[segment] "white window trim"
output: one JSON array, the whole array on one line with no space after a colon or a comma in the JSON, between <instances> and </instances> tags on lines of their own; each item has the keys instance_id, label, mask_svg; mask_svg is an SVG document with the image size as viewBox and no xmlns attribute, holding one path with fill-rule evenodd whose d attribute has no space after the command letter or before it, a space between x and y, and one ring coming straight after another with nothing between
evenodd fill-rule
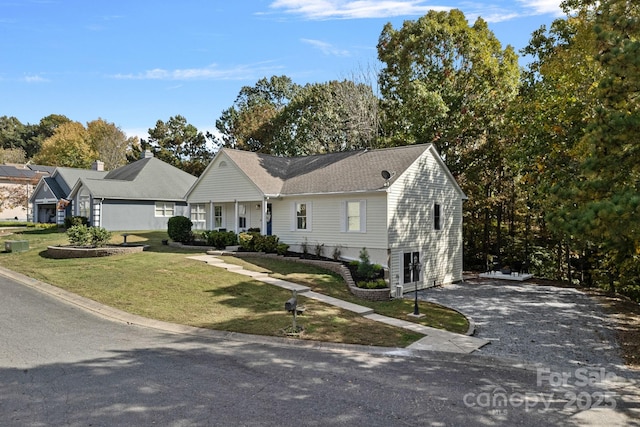
<instances>
[{"instance_id":1,"label":"white window trim","mask_svg":"<svg viewBox=\"0 0 640 427\"><path fill-rule=\"evenodd\" d=\"M310 232L312 231L312 219L313 207L312 202L303 200L298 201L291 202L291 231ZM297 210L297 206L300 204L306 204L306 229L300 229L297 227L298 221Z\"/></svg>"},{"instance_id":2,"label":"white window trim","mask_svg":"<svg viewBox=\"0 0 640 427\"><path fill-rule=\"evenodd\" d=\"M175 202L155 202L155 217L171 217L175 215ZM167 214L168 211L167 207L171 205L171 210L170 208L171 213Z\"/></svg>"},{"instance_id":3,"label":"white window trim","mask_svg":"<svg viewBox=\"0 0 640 427\"><path fill-rule=\"evenodd\" d=\"M340 214L341 222L341 232L352 233L366 233L366 200L346 200L341 202L341 210ZM358 230L348 230L348 203L360 203L360 222Z\"/></svg>"}]
</instances>

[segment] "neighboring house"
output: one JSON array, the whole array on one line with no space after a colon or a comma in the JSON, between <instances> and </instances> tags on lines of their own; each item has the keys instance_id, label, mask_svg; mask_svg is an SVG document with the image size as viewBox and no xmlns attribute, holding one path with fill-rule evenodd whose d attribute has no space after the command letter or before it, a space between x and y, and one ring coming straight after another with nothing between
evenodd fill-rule
<instances>
[{"instance_id":1,"label":"neighboring house","mask_svg":"<svg viewBox=\"0 0 640 427\"><path fill-rule=\"evenodd\" d=\"M147 151L142 159L110 171L99 177L80 176L64 199L70 201L72 215L88 217L91 225L103 227L109 230L166 230L169 217L180 215L189 215L185 195L197 178L154 157Z\"/></svg>"},{"instance_id":2,"label":"neighboring house","mask_svg":"<svg viewBox=\"0 0 640 427\"><path fill-rule=\"evenodd\" d=\"M31 212L29 212L29 206L28 199L34 191L35 186L41 178L48 175L50 171L45 167L33 165L24 165L4 164L0 166L0 198L2 198L2 205L0 211L0 218L25 221L31 219Z\"/></svg>"},{"instance_id":3,"label":"neighboring house","mask_svg":"<svg viewBox=\"0 0 640 427\"><path fill-rule=\"evenodd\" d=\"M108 173L103 170L102 162L95 161L91 169L81 169L65 167L55 167L48 177L42 178L38 183L34 191L29 200L32 206L33 214L33 221L41 223L54 223L63 224L65 217L72 214L72 205L64 202L73 187L80 178L95 178L100 179Z\"/></svg>"},{"instance_id":4,"label":"neighboring house","mask_svg":"<svg viewBox=\"0 0 640 427\"><path fill-rule=\"evenodd\" d=\"M258 227L263 234L276 235L294 251L314 253L321 251L328 258L339 253L342 259L358 259L362 248L366 248L372 261L387 267L391 286L403 286L403 291L430 286L462 280L462 204L466 197L432 144L425 144L377 150L366 150L293 158L277 157L258 153L228 149L221 149L186 196L195 230L227 229L239 232ZM419 271L413 270L413 260L420 266Z\"/></svg>"}]
</instances>

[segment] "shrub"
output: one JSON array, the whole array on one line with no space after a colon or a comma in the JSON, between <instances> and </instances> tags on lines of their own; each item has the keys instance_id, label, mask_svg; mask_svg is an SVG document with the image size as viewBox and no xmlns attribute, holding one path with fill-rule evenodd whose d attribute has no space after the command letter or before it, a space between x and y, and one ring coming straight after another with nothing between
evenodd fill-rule
<instances>
[{"instance_id":1,"label":"shrub","mask_svg":"<svg viewBox=\"0 0 640 427\"><path fill-rule=\"evenodd\" d=\"M168 219L168 235L173 241L181 243L186 244L190 243L193 239L192 228L192 222L189 218L182 216L175 216Z\"/></svg>"},{"instance_id":2,"label":"shrub","mask_svg":"<svg viewBox=\"0 0 640 427\"><path fill-rule=\"evenodd\" d=\"M336 245L334 248L332 256L334 260L334 261L338 261L340 259L341 253L341 247L340 245Z\"/></svg>"},{"instance_id":3,"label":"shrub","mask_svg":"<svg viewBox=\"0 0 640 427\"><path fill-rule=\"evenodd\" d=\"M242 250L247 251L251 251L249 252L255 251L255 246L254 238L256 235L256 233L242 232L238 235L239 244L242 249Z\"/></svg>"},{"instance_id":4,"label":"shrub","mask_svg":"<svg viewBox=\"0 0 640 427\"><path fill-rule=\"evenodd\" d=\"M66 233L69 240L70 245L77 246L89 246L91 238L88 227L83 224L78 225L74 225L68 228Z\"/></svg>"},{"instance_id":5,"label":"shrub","mask_svg":"<svg viewBox=\"0 0 640 427\"><path fill-rule=\"evenodd\" d=\"M66 233L70 244L74 246L85 246L102 247L106 245L109 241L111 239L112 233L101 227L88 227L83 224L79 225L75 225L69 228Z\"/></svg>"},{"instance_id":6,"label":"shrub","mask_svg":"<svg viewBox=\"0 0 640 427\"><path fill-rule=\"evenodd\" d=\"M111 238L112 233L101 227L90 227L89 232L91 245L97 247L102 247L108 244Z\"/></svg>"},{"instance_id":7,"label":"shrub","mask_svg":"<svg viewBox=\"0 0 640 427\"><path fill-rule=\"evenodd\" d=\"M255 234L253 239L254 243L254 250L259 252L272 253L276 253L279 240L278 236L271 235L263 236L265 235Z\"/></svg>"},{"instance_id":8,"label":"shrub","mask_svg":"<svg viewBox=\"0 0 640 427\"><path fill-rule=\"evenodd\" d=\"M213 230L203 232L203 237L206 241L208 246L212 246L218 249L223 249L228 246L233 246L238 244L238 237L234 231L223 231Z\"/></svg>"},{"instance_id":9,"label":"shrub","mask_svg":"<svg viewBox=\"0 0 640 427\"><path fill-rule=\"evenodd\" d=\"M89 221L87 217L83 216L67 216L64 220L64 225L66 229L68 229L74 226L78 225L82 225L89 226Z\"/></svg>"},{"instance_id":10,"label":"shrub","mask_svg":"<svg viewBox=\"0 0 640 427\"><path fill-rule=\"evenodd\" d=\"M287 254L289 247L289 245L285 243L278 243L276 249L277 254L279 255L283 255L283 256Z\"/></svg>"},{"instance_id":11,"label":"shrub","mask_svg":"<svg viewBox=\"0 0 640 427\"><path fill-rule=\"evenodd\" d=\"M315 252L316 257L320 258L321 257L324 255L324 244L317 243L315 247L314 254Z\"/></svg>"},{"instance_id":12,"label":"shrub","mask_svg":"<svg viewBox=\"0 0 640 427\"><path fill-rule=\"evenodd\" d=\"M373 264L371 264L369 255L367 250L364 247L360 252L360 261L357 267L357 271L359 278L366 280L374 279L375 275Z\"/></svg>"},{"instance_id":13,"label":"shrub","mask_svg":"<svg viewBox=\"0 0 640 427\"><path fill-rule=\"evenodd\" d=\"M387 282L383 279L380 279L382 278L370 281L360 281L356 283L357 287L365 289L381 289L386 288L388 287Z\"/></svg>"}]
</instances>

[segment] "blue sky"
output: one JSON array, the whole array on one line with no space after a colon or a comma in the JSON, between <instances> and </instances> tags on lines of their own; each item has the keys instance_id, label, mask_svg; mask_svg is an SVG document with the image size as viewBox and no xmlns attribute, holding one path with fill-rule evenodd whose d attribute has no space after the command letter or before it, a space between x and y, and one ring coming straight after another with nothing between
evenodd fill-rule
<instances>
[{"instance_id":1,"label":"blue sky","mask_svg":"<svg viewBox=\"0 0 640 427\"><path fill-rule=\"evenodd\" d=\"M462 9L470 23L481 15L505 47L508 43L518 50L526 46L532 32L562 15L559 8L560 0L421 1L417 0L138 0L0 0L0 115L14 116L24 123L36 123L48 114L61 114L85 124L100 117L117 125L129 135L146 136L146 130L178 113L202 131L213 130L222 111L232 105L241 87L252 86L262 77L285 74L300 84L349 78L377 67L376 44L383 27L389 21L398 29L405 20L415 20L430 10Z\"/></svg>"}]
</instances>

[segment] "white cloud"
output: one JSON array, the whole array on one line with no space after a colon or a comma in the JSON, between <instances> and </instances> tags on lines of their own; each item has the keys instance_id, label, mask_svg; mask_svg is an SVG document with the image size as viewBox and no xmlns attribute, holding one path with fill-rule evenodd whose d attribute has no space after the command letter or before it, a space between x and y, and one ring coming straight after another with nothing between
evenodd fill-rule
<instances>
[{"instance_id":1,"label":"white cloud","mask_svg":"<svg viewBox=\"0 0 640 427\"><path fill-rule=\"evenodd\" d=\"M281 66L270 65L269 61L264 63L241 65L229 68L220 68L215 64L206 67L168 70L159 68L148 70L135 74L117 74L110 77L119 79L142 80L168 80L175 81L198 80L242 80L258 78L282 68Z\"/></svg>"},{"instance_id":2,"label":"white cloud","mask_svg":"<svg viewBox=\"0 0 640 427\"><path fill-rule=\"evenodd\" d=\"M331 56L338 56L343 57L350 56L349 51L345 50L339 49L328 43L319 40L307 39L301 39L302 42L310 45L320 50L323 54Z\"/></svg>"},{"instance_id":3,"label":"white cloud","mask_svg":"<svg viewBox=\"0 0 640 427\"><path fill-rule=\"evenodd\" d=\"M390 18L400 16L423 16L431 10L446 11L455 8L462 10L471 22L481 15L486 22L500 22L526 16L546 14L561 15L562 11L559 6L562 0L518 0L514 3L504 2L498 2L494 3L464 0L460 1L440 0L440 4L434 4L424 0L274 0L270 5L271 9L281 11L287 14L301 16L306 19L314 20L339 19Z\"/></svg>"},{"instance_id":4,"label":"white cloud","mask_svg":"<svg viewBox=\"0 0 640 427\"><path fill-rule=\"evenodd\" d=\"M386 0L382 1L368 0L347 1L343 0L276 0L269 5L273 9L283 9L285 13L301 15L309 19L349 19L372 18L386 18L396 16L423 15L430 10L448 10L452 7L425 4L425 1L417 0Z\"/></svg>"},{"instance_id":5,"label":"white cloud","mask_svg":"<svg viewBox=\"0 0 640 427\"><path fill-rule=\"evenodd\" d=\"M517 1L527 9L531 10L534 14L538 15L543 14L550 14L558 16L562 15L564 13L560 7L561 0L519 0Z\"/></svg>"},{"instance_id":6,"label":"white cloud","mask_svg":"<svg viewBox=\"0 0 640 427\"><path fill-rule=\"evenodd\" d=\"M22 80L28 83L45 83L50 81L50 80L38 75L27 75L22 78Z\"/></svg>"}]
</instances>

